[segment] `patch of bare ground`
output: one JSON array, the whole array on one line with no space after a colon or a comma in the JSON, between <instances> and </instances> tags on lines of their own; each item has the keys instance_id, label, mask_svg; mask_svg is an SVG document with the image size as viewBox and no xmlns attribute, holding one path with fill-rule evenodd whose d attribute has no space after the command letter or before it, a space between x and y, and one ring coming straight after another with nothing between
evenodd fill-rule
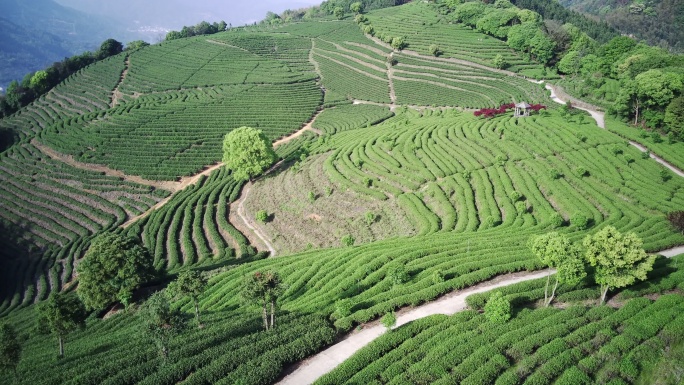
<instances>
[{"instance_id":1,"label":"patch of bare ground","mask_svg":"<svg viewBox=\"0 0 684 385\"><path fill-rule=\"evenodd\" d=\"M275 249L262 232L257 230L256 220L252 220L255 214L244 208L244 202L248 197L252 187L252 182L245 184L238 199L230 204L229 209L229 220L231 224L243 234L246 236L250 243L252 245L261 251L266 250L270 252L271 256L275 256L276 251Z\"/></svg>"},{"instance_id":2,"label":"patch of bare ground","mask_svg":"<svg viewBox=\"0 0 684 385\"><path fill-rule=\"evenodd\" d=\"M255 223L280 253L301 251L311 247L323 247L338 246L341 237L350 233L360 243L397 236L407 236L413 234L415 230L393 198L386 201L377 201L365 199L350 191L344 191L329 181L324 169L324 163L329 153L312 157L301 165L298 171L286 169L256 181L247 195L244 202L246 214L250 217L259 210L266 210L271 219L265 224ZM364 216L368 211L375 214L377 219L369 225ZM310 192L314 194L314 200L309 199Z\"/></svg>"},{"instance_id":3,"label":"patch of bare ground","mask_svg":"<svg viewBox=\"0 0 684 385\"><path fill-rule=\"evenodd\" d=\"M124 81L129 71L130 65L130 58L128 55L125 60L125 67L115 88L112 92L112 99L109 107L114 107L118 105L120 101L123 97L123 93L120 91L120 87Z\"/></svg>"}]
</instances>

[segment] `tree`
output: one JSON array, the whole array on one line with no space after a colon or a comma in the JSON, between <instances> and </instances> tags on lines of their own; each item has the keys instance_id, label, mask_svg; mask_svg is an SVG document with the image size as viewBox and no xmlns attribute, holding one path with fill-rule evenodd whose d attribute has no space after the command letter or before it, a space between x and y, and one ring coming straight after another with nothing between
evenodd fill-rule
<instances>
[{"instance_id":1,"label":"tree","mask_svg":"<svg viewBox=\"0 0 684 385\"><path fill-rule=\"evenodd\" d=\"M581 281L586 275L579 248L572 243L567 237L556 232L552 232L532 238L530 246L536 257L540 259L543 264L550 268L555 268L557 271L555 275L555 282L549 297L549 286L551 273L548 273L545 288L545 296L544 305L549 306L553 300L559 283L575 284Z\"/></svg>"},{"instance_id":2,"label":"tree","mask_svg":"<svg viewBox=\"0 0 684 385\"><path fill-rule=\"evenodd\" d=\"M607 293L610 289L624 287L632 284L637 280L645 280L648 272L651 271L656 257L646 254L642 247L642 241L634 233L622 234L610 225L595 234L585 237L583 244L586 249L585 259L595 268L594 276L596 283L600 285L601 295L600 304L604 304Z\"/></svg>"},{"instance_id":3,"label":"tree","mask_svg":"<svg viewBox=\"0 0 684 385\"><path fill-rule=\"evenodd\" d=\"M160 354L165 361L168 360L170 340L181 331L184 326L183 318L177 310L172 310L168 298L161 292L156 292L148 299L139 314L142 319L143 331L148 336L153 339L159 350Z\"/></svg>"},{"instance_id":4,"label":"tree","mask_svg":"<svg viewBox=\"0 0 684 385\"><path fill-rule=\"evenodd\" d=\"M179 273L178 277L170 286L170 292L176 295L179 295L187 297L191 299L195 308L195 314L198 327L201 327L199 305L199 298L203 293L207 284L206 278L196 271L190 270Z\"/></svg>"},{"instance_id":5,"label":"tree","mask_svg":"<svg viewBox=\"0 0 684 385\"><path fill-rule=\"evenodd\" d=\"M6 324L2 324L0 327L0 369L13 372L15 377L17 376L16 369L21 359L22 347L16 331L13 326Z\"/></svg>"},{"instance_id":6,"label":"tree","mask_svg":"<svg viewBox=\"0 0 684 385\"><path fill-rule=\"evenodd\" d=\"M167 41L175 40L178 39L183 38L182 34L178 31L170 31L166 34L165 39Z\"/></svg>"},{"instance_id":7,"label":"tree","mask_svg":"<svg viewBox=\"0 0 684 385\"><path fill-rule=\"evenodd\" d=\"M156 276L156 272L153 266L153 259L144 247L135 239L114 233L106 233L94 239L80 264L77 268L79 279L78 293L87 308L97 310L102 309L114 302L119 301L127 305L133 291Z\"/></svg>"},{"instance_id":8,"label":"tree","mask_svg":"<svg viewBox=\"0 0 684 385\"><path fill-rule=\"evenodd\" d=\"M268 214L266 210L258 210L255 217L256 220L262 223L266 223L266 222L268 219Z\"/></svg>"},{"instance_id":9,"label":"tree","mask_svg":"<svg viewBox=\"0 0 684 385\"><path fill-rule=\"evenodd\" d=\"M41 71L36 72L32 77L30 81L30 85L36 94L41 95L48 91L50 87L49 83L48 74L46 71Z\"/></svg>"},{"instance_id":10,"label":"tree","mask_svg":"<svg viewBox=\"0 0 684 385\"><path fill-rule=\"evenodd\" d=\"M392 48L399 50L401 50L406 47L405 37L393 37L390 44Z\"/></svg>"},{"instance_id":11,"label":"tree","mask_svg":"<svg viewBox=\"0 0 684 385\"><path fill-rule=\"evenodd\" d=\"M359 2L355 2L350 5L350 11L353 12L358 15L359 14L363 12L363 3Z\"/></svg>"},{"instance_id":12,"label":"tree","mask_svg":"<svg viewBox=\"0 0 684 385\"><path fill-rule=\"evenodd\" d=\"M490 296L485 305L484 310L485 317L489 322L496 323L504 323L511 318L511 306L509 301L504 297L500 291L496 291Z\"/></svg>"},{"instance_id":13,"label":"tree","mask_svg":"<svg viewBox=\"0 0 684 385\"><path fill-rule=\"evenodd\" d=\"M57 336L59 347L59 357L64 358L64 340L67 335L73 331L85 327L85 321L87 314L85 307L78 297L68 294L60 294L53 292L47 301L41 304L38 308L38 312L39 316L38 321L40 330L45 330Z\"/></svg>"},{"instance_id":14,"label":"tree","mask_svg":"<svg viewBox=\"0 0 684 385\"><path fill-rule=\"evenodd\" d=\"M217 28L217 32L222 32L226 30L228 25L227 24L225 21L222 20L218 23Z\"/></svg>"},{"instance_id":15,"label":"tree","mask_svg":"<svg viewBox=\"0 0 684 385\"><path fill-rule=\"evenodd\" d=\"M393 311L385 314L381 319L381 324L386 327L388 331L392 329L396 324L397 323L397 319L396 315Z\"/></svg>"},{"instance_id":16,"label":"tree","mask_svg":"<svg viewBox=\"0 0 684 385\"><path fill-rule=\"evenodd\" d=\"M129 42L126 46L125 51L135 51L147 46L151 45L150 44L142 40L134 40L136 41Z\"/></svg>"},{"instance_id":17,"label":"tree","mask_svg":"<svg viewBox=\"0 0 684 385\"><path fill-rule=\"evenodd\" d=\"M436 44L431 44L428 49L430 53L431 54L436 57L438 57L441 53L440 47Z\"/></svg>"},{"instance_id":18,"label":"tree","mask_svg":"<svg viewBox=\"0 0 684 385\"><path fill-rule=\"evenodd\" d=\"M243 285L242 294L243 299L247 301L253 301L262 307L262 315L265 329L267 330L275 328L275 317L276 303L279 296L283 293L285 288L281 281L280 277L277 272L269 271L264 272L258 271L246 277ZM270 324L269 319L268 308L270 304Z\"/></svg>"},{"instance_id":19,"label":"tree","mask_svg":"<svg viewBox=\"0 0 684 385\"><path fill-rule=\"evenodd\" d=\"M684 139L684 96L680 96L673 99L669 104L666 109L664 117L664 122L668 131L674 134L681 139Z\"/></svg>"},{"instance_id":20,"label":"tree","mask_svg":"<svg viewBox=\"0 0 684 385\"><path fill-rule=\"evenodd\" d=\"M563 58L559 61L557 66L559 71L563 73L568 74L577 75L580 69L581 62L581 58L580 54L576 51L570 51L563 56Z\"/></svg>"},{"instance_id":21,"label":"tree","mask_svg":"<svg viewBox=\"0 0 684 385\"><path fill-rule=\"evenodd\" d=\"M261 131L250 127L241 127L232 131L225 136L223 143L223 161L228 169L232 170L233 176L236 180L252 180L253 177L260 174L276 160L277 156L274 151L272 144Z\"/></svg>"},{"instance_id":22,"label":"tree","mask_svg":"<svg viewBox=\"0 0 684 385\"><path fill-rule=\"evenodd\" d=\"M107 39L101 44L100 48L97 53L96 57L100 60L120 53L123 51L123 44L113 39Z\"/></svg>"},{"instance_id":23,"label":"tree","mask_svg":"<svg viewBox=\"0 0 684 385\"><path fill-rule=\"evenodd\" d=\"M492 60L492 64L497 68L500 69L504 69L507 65L507 63L503 56L501 54L497 54Z\"/></svg>"},{"instance_id":24,"label":"tree","mask_svg":"<svg viewBox=\"0 0 684 385\"><path fill-rule=\"evenodd\" d=\"M684 211L679 210L681 211L677 211L671 212L667 214L667 218L670 223L675 230L683 234L684 236Z\"/></svg>"},{"instance_id":25,"label":"tree","mask_svg":"<svg viewBox=\"0 0 684 385\"><path fill-rule=\"evenodd\" d=\"M343 19L345 13L343 8L338 6L339 7L335 7L333 11L333 14L336 18L340 20Z\"/></svg>"}]
</instances>

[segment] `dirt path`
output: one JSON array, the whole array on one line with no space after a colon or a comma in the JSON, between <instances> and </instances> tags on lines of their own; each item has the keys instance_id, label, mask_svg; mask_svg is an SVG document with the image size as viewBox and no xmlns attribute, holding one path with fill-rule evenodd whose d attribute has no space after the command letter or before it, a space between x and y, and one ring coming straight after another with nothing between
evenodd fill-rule
<instances>
[{"instance_id":1,"label":"dirt path","mask_svg":"<svg viewBox=\"0 0 684 385\"><path fill-rule=\"evenodd\" d=\"M301 363L294 371L277 383L283 385L300 385L311 384L319 378L332 370L359 350L386 332L386 327L377 324L349 335L341 341ZM469 288L449 294L435 301L401 312L397 316L397 322L395 328L415 320L429 316L439 314L450 315L465 310L467 306L465 299L470 295L521 282L546 277L548 270L529 273L518 273L497 277L491 280Z\"/></svg>"},{"instance_id":2,"label":"dirt path","mask_svg":"<svg viewBox=\"0 0 684 385\"><path fill-rule=\"evenodd\" d=\"M387 70L386 71L389 84L390 99L391 103L390 110L393 111L396 109L397 104L397 100L396 93L394 85L394 69L391 63L387 61L386 66ZM388 59L392 59L392 53L390 53Z\"/></svg>"},{"instance_id":3,"label":"dirt path","mask_svg":"<svg viewBox=\"0 0 684 385\"><path fill-rule=\"evenodd\" d=\"M592 117L600 128L605 129L605 116L604 112L600 111L595 107L574 98L572 98L571 102L575 108L577 108L589 112ZM652 153L648 155L657 162L664 166L680 177L684 177L684 171L677 168L663 159ZM559 91L558 87L553 86L547 83L545 88L551 91L551 99L556 102L561 104L565 104L565 101L559 97ZM631 140L627 140L630 144L642 152L650 152L647 148L639 143Z\"/></svg>"},{"instance_id":4,"label":"dirt path","mask_svg":"<svg viewBox=\"0 0 684 385\"><path fill-rule=\"evenodd\" d=\"M243 188L239 199L232 204L231 205L231 211L235 210L242 223L255 235L268 250L270 253L270 257L274 257L276 255L276 251L272 244L268 240L266 236L251 219L252 215L247 215L245 210L244 203L253 185L253 182L248 182ZM256 245L254 241L250 239L251 244Z\"/></svg>"},{"instance_id":5,"label":"dirt path","mask_svg":"<svg viewBox=\"0 0 684 385\"><path fill-rule=\"evenodd\" d=\"M281 145L291 141L302 135L306 131L311 131L319 135L323 135L323 132L317 129L313 128L313 124L318 117L325 109L320 109L322 110L317 111L310 121L303 126L300 130L288 136L278 140L273 143L273 147L275 148Z\"/></svg>"},{"instance_id":6,"label":"dirt path","mask_svg":"<svg viewBox=\"0 0 684 385\"><path fill-rule=\"evenodd\" d=\"M112 93L112 100L110 104L112 108L118 105L124 94L120 90L121 85L125 79L129 71L130 65L130 56L127 56L125 60L125 67L122 73L119 81Z\"/></svg>"},{"instance_id":7,"label":"dirt path","mask_svg":"<svg viewBox=\"0 0 684 385\"><path fill-rule=\"evenodd\" d=\"M299 363L294 370L277 383L281 385L306 385L311 384L324 375L331 371L359 350L386 332L386 328L377 322L373 322L369 327L363 329L359 332L352 332L339 342L323 351ZM460 291L455 291L439 299L417 307L400 310L397 315L397 322L394 328L425 317L438 314L451 315L467 309L465 298L471 295L522 282L545 277L548 273L554 271L549 269L533 272L514 273L496 277L490 280ZM654 253L670 258L684 253L684 246L679 246Z\"/></svg>"}]
</instances>

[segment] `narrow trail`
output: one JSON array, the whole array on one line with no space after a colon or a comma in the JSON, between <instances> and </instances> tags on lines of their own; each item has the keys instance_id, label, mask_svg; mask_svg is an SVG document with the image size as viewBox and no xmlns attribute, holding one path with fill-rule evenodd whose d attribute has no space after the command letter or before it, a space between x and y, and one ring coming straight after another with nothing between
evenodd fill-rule
<instances>
[{"instance_id":1,"label":"narrow trail","mask_svg":"<svg viewBox=\"0 0 684 385\"><path fill-rule=\"evenodd\" d=\"M123 94L120 90L120 87L124 81L129 71L130 65L130 56L127 56L125 60L125 67L121 75L120 79L112 93L112 100L110 104L112 108L118 105L120 100L123 98Z\"/></svg>"},{"instance_id":2,"label":"narrow trail","mask_svg":"<svg viewBox=\"0 0 684 385\"><path fill-rule=\"evenodd\" d=\"M394 84L394 70L391 62L387 62L386 65L387 71L386 71L389 83L390 100L391 102L390 110L393 111L397 108L397 99ZM391 52L387 58L391 60L393 56Z\"/></svg>"},{"instance_id":3,"label":"narrow trail","mask_svg":"<svg viewBox=\"0 0 684 385\"><path fill-rule=\"evenodd\" d=\"M277 383L281 385L302 385L311 384L319 378L332 370L351 356L356 352L376 339L386 332L386 328L379 323L357 332L350 334L334 345L302 362L294 371ZM415 320L438 314L450 315L467 309L466 296L521 282L545 277L550 272L546 270L529 273L518 273L501 276L463 290L453 292L435 301L400 312L397 316L397 322L395 328Z\"/></svg>"},{"instance_id":4,"label":"narrow trail","mask_svg":"<svg viewBox=\"0 0 684 385\"><path fill-rule=\"evenodd\" d=\"M277 383L281 385L306 385L314 383L318 379L331 371L355 353L379 337L386 332L386 328L376 321L360 331L350 333L339 342L319 353L302 361L288 374ZM451 315L466 310L468 306L464 300L470 295L484 292L518 283L546 277L548 273L556 272L551 269L532 272L515 273L499 276L466 289L450 293L436 300L417 307L400 310L397 315L397 322L393 329L413 321L429 316L438 314ZM684 253L684 246L679 246L654 253L670 258Z\"/></svg>"},{"instance_id":5,"label":"narrow trail","mask_svg":"<svg viewBox=\"0 0 684 385\"><path fill-rule=\"evenodd\" d=\"M605 129L605 114L597 108L572 97L571 103L573 103L574 108L580 109L588 112L596 122L600 128ZM677 175L684 178L684 172L663 159L652 153L648 155L657 162L664 166ZM551 91L551 99L557 103L564 104L567 103L557 95L559 92L558 88L547 83L545 87ZM647 148L641 144L631 140L627 140L630 144L642 152L649 152Z\"/></svg>"},{"instance_id":6,"label":"narrow trail","mask_svg":"<svg viewBox=\"0 0 684 385\"><path fill-rule=\"evenodd\" d=\"M270 257L274 257L276 255L276 251L272 244L268 240L266 236L250 219L246 214L244 206L244 203L253 185L252 182L248 182L243 188L239 199L231 205L231 211L233 208L237 208L236 212L238 216L246 227L250 229L259 239L263 243L270 253ZM255 242L250 242L253 244Z\"/></svg>"}]
</instances>

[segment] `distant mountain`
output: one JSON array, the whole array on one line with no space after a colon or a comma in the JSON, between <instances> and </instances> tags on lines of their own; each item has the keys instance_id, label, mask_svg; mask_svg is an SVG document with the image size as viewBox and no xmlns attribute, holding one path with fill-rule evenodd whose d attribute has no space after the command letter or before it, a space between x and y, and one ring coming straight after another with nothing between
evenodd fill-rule
<instances>
[{"instance_id":1,"label":"distant mountain","mask_svg":"<svg viewBox=\"0 0 684 385\"><path fill-rule=\"evenodd\" d=\"M105 39L112 38L126 42L140 37L127 31L118 20L82 12L61 5L51 0L1 0L0 5L0 32L2 37L0 41L0 87L5 88L11 80L20 80L27 73L41 69L68 56L79 54L87 50L96 50Z\"/></svg>"},{"instance_id":2,"label":"distant mountain","mask_svg":"<svg viewBox=\"0 0 684 385\"><path fill-rule=\"evenodd\" d=\"M684 52L684 1L680 0L558 0L562 5L569 8L605 21L623 34L632 35L639 39L644 40L651 45L656 45L677 52Z\"/></svg>"}]
</instances>

